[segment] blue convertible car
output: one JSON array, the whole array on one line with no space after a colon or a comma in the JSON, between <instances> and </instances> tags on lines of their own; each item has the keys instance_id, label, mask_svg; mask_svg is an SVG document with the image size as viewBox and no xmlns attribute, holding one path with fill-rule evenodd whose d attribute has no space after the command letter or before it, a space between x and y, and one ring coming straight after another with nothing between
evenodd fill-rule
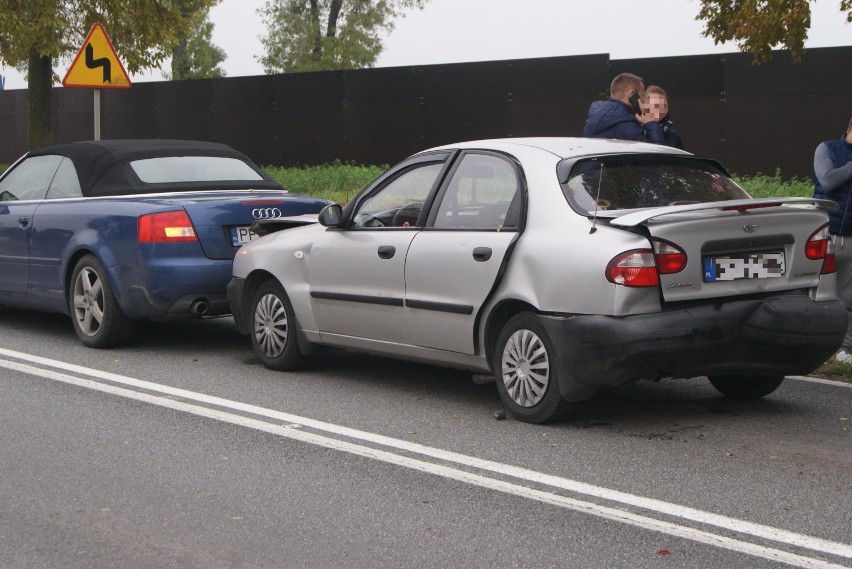
<instances>
[{"instance_id":1,"label":"blue convertible car","mask_svg":"<svg viewBox=\"0 0 852 569\"><path fill-rule=\"evenodd\" d=\"M225 145L205 142L169 140L110 140L57 145L28 152L0 177L0 305L68 314L82 343L95 348L114 346L131 339L137 319L159 320L222 315L231 311L225 294L236 250L257 235L250 228L255 220L285 218L299 224L299 216L318 213L329 201L289 194L245 156Z\"/></svg>"}]
</instances>

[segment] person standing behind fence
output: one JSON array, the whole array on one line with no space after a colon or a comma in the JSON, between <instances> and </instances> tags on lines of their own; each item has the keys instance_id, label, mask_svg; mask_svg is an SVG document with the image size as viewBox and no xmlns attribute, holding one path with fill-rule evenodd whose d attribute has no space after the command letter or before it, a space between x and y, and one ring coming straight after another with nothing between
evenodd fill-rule
<instances>
[{"instance_id":1,"label":"person standing behind fence","mask_svg":"<svg viewBox=\"0 0 852 569\"><path fill-rule=\"evenodd\" d=\"M664 144L673 148L683 149L683 143L680 136L672 127L672 122L669 116L669 108L668 97L666 91L657 85L651 85L646 88L644 100L647 109L646 113L659 123L662 129L664 138Z\"/></svg>"},{"instance_id":2,"label":"person standing behind fence","mask_svg":"<svg viewBox=\"0 0 852 569\"><path fill-rule=\"evenodd\" d=\"M838 209L828 210L829 220L829 229L834 243L837 265L837 290L838 298L845 307L850 318L846 336L840 349L836 355L836 360L843 363L852 364L852 290L852 211L852 149L852 117L845 133L838 139L822 142L816 149L814 159L815 184L814 197L832 200L838 204ZM851 237L849 243L844 242L847 236Z\"/></svg>"},{"instance_id":3,"label":"person standing behind fence","mask_svg":"<svg viewBox=\"0 0 852 569\"><path fill-rule=\"evenodd\" d=\"M584 132L585 137L629 140L664 144L664 138L661 125L648 114L642 114L641 101L644 94L644 83L642 78L630 73L622 73L614 78L610 87L610 98L606 101L595 101L590 106Z\"/></svg>"}]
</instances>

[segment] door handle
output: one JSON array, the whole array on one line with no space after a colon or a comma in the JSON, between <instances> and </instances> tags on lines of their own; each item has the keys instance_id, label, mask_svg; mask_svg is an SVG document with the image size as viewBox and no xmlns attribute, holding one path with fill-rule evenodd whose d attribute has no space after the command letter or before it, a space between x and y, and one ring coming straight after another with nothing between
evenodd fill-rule
<instances>
[{"instance_id":1,"label":"door handle","mask_svg":"<svg viewBox=\"0 0 852 569\"><path fill-rule=\"evenodd\" d=\"M21 227L25 227L29 224L30 218L26 216L23 216L19 217L18 222Z\"/></svg>"},{"instance_id":2,"label":"door handle","mask_svg":"<svg viewBox=\"0 0 852 569\"><path fill-rule=\"evenodd\" d=\"M473 251L473 257L475 261L482 262L487 261L491 258L492 254L492 249L489 247L476 247Z\"/></svg>"},{"instance_id":3,"label":"door handle","mask_svg":"<svg viewBox=\"0 0 852 569\"><path fill-rule=\"evenodd\" d=\"M388 259L392 258L395 254L395 246L380 246L378 249L378 254L379 258L384 259Z\"/></svg>"}]
</instances>

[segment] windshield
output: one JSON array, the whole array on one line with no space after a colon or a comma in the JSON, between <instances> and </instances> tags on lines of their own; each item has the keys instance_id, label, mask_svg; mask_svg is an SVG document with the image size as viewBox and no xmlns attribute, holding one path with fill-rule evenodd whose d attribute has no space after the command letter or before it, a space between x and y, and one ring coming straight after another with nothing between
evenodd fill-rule
<instances>
[{"instance_id":1,"label":"windshield","mask_svg":"<svg viewBox=\"0 0 852 569\"><path fill-rule=\"evenodd\" d=\"M712 163L700 159L654 155L648 156L631 155L589 158L577 161L573 166L562 186L566 197L571 204L582 211L631 209L700 203L739 199L749 199L749 195L719 168Z\"/></svg>"}]
</instances>

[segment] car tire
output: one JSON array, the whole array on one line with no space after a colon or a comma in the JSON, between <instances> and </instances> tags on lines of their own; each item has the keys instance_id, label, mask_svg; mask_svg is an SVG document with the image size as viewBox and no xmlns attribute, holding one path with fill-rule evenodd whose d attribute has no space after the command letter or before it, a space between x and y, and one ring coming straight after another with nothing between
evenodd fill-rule
<instances>
[{"instance_id":1,"label":"car tire","mask_svg":"<svg viewBox=\"0 0 852 569\"><path fill-rule=\"evenodd\" d=\"M298 326L292 306L284 289L277 281L268 280L259 285L251 300L249 330L252 346L257 356L267 368L279 371L288 371L300 368L308 358L301 352L298 342Z\"/></svg>"},{"instance_id":2,"label":"car tire","mask_svg":"<svg viewBox=\"0 0 852 569\"><path fill-rule=\"evenodd\" d=\"M749 400L761 398L772 393L781 385L784 380L784 376L761 376L739 375L727 375L725 376L712 376L708 378L711 384L721 393L727 397L739 400Z\"/></svg>"},{"instance_id":3,"label":"car tire","mask_svg":"<svg viewBox=\"0 0 852 569\"><path fill-rule=\"evenodd\" d=\"M504 326L498 337L493 354L493 364L498 392L509 413L518 420L530 423L541 423L557 421L565 418L576 408L576 404L563 399L560 392L559 379L559 368L555 359L555 349L546 331L532 312L522 312L512 317Z\"/></svg>"},{"instance_id":4,"label":"car tire","mask_svg":"<svg viewBox=\"0 0 852 569\"><path fill-rule=\"evenodd\" d=\"M68 293L69 310L76 334L85 345L92 348L104 348L115 347L127 342L135 331L135 322L123 314L112 291L105 269L98 259L92 255L85 255L79 259L73 270Z\"/></svg>"}]
</instances>

